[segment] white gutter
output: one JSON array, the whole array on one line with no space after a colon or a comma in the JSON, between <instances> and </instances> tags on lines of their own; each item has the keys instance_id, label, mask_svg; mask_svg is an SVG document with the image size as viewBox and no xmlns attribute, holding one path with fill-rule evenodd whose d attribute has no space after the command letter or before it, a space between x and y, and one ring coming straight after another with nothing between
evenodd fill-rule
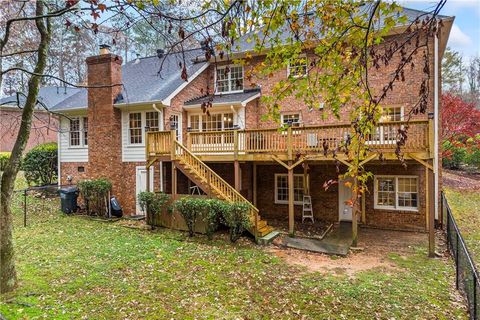
<instances>
[{"instance_id":1,"label":"white gutter","mask_svg":"<svg viewBox=\"0 0 480 320\"><path fill-rule=\"evenodd\" d=\"M57 133L57 163L58 169L57 167L58 175L58 186L61 186L61 119L59 119L59 129Z\"/></svg>"},{"instance_id":2,"label":"white gutter","mask_svg":"<svg viewBox=\"0 0 480 320\"><path fill-rule=\"evenodd\" d=\"M438 42L438 37L435 33L434 42L434 157L433 161L434 173L434 208L435 218L438 219L439 217L439 152L439 65Z\"/></svg>"}]
</instances>

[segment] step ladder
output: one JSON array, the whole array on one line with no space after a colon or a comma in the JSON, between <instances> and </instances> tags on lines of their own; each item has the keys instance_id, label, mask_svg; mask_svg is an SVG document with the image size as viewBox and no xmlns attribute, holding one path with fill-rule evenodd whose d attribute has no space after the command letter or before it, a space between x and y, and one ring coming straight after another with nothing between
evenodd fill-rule
<instances>
[{"instance_id":1,"label":"step ladder","mask_svg":"<svg viewBox=\"0 0 480 320\"><path fill-rule=\"evenodd\" d=\"M312 205L311 196L309 195L304 195L303 198L303 202L302 219L302 223L303 223L305 219L310 219L314 224L314 219Z\"/></svg>"}]
</instances>

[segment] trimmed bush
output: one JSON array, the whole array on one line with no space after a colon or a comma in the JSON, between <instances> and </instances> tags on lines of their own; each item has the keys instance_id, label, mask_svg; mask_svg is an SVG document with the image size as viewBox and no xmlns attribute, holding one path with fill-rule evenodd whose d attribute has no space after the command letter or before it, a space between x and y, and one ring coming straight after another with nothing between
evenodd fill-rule
<instances>
[{"instance_id":1,"label":"trimmed bush","mask_svg":"<svg viewBox=\"0 0 480 320\"><path fill-rule=\"evenodd\" d=\"M453 169L459 169L464 162L467 155L467 151L466 148L459 144L448 141L443 141L443 147L444 155L442 160L442 164L444 168Z\"/></svg>"},{"instance_id":2,"label":"trimmed bush","mask_svg":"<svg viewBox=\"0 0 480 320\"><path fill-rule=\"evenodd\" d=\"M230 238L231 242L236 242L240 237L245 230L249 228L251 224L249 214L250 207L245 203L236 202L236 203L229 204L229 208L224 214L223 218L225 224L229 227L230 231Z\"/></svg>"},{"instance_id":3,"label":"trimmed bush","mask_svg":"<svg viewBox=\"0 0 480 320\"><path fill-rule=\"evenodd\" d=\"M204 218L206 225L206 233L209 240L213 239L214 232L218 230L220 223L228 210L230 210L230 206L227 202L216 199L209 199L208 202L209 208L208 212Z\"/></svg>"},{"instance_id":4,"label":"trimmed bush","mask_svg":"<svg viewBox=\"0 0 480 320\"><path fill-rule=\"evenodd\" d=\"M86 180L79 181L77 185L85 201L87 212L89 214L95 214L99 216L107 212L108 204L108 192L111 190L112 186L111 182L108 179L102 178L98 179Z\"/></svg>"},{"instance_id":5,"label":"trimmed bush","mask_svg":"<svg viewBox=\"0 0 480 320\"><path fill-rule=\"evenodd\" d=\"M37 146L29 151L25 156L22 163L22 169L25 173L25 178L29 184L40 185L46 185L54 183L57 179L58 159L58 148L56 143L46 143Z\"/></svg>"},{"instance_id":6,"label":"trimmed bush","mask_svg":"<svg viewBox=\"0 0 480 320\"><path fill-rule=\"evenodd\" d=\"M162 210L168 207L168 203L170 199L169 195L163 193L159 193L143 191L138 194L138 201L142 211L148 213L149 220L151 220L146 223L153 224L153 220L150 219L154 216L161 214Z\"/></svg>"},{"instance_id":7,"label":"trimmed bush","mask_svg":"<svg viewBox=\"0 0 480 320\"><path fill-rule=\"evenodd\" d=\"M185 197L175 201L174 206L175 209L178 210L184 219L187 226L190 238L194 236L195 224L199 216L206 216L209 211L209 204L207 199L201 198Z\"/></svg>"},{"instance_id":8,"label":"trimmed bush","mask_svg":"<svg viewBox=\"0 0 480 320\"><path fill-rule=\"evenodd\" d=\"M7 164L9 160L11 153L9 152L0 152L0 171L4 171Z\"/></svg>"}]
</instances>

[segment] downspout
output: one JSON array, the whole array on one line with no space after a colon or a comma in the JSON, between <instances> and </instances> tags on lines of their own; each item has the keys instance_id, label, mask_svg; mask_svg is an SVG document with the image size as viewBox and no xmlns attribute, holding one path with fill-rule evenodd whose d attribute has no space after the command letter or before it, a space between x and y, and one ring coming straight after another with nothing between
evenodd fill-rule
<instances>
[{"instance_id":1,"label":"downspout","mask_svg":"<svg viewBox=\"0 0 480 320\"><path fill-rule=\"evenodd\" d=\"M61 118L59 118L59 129L57 133L57 163L58 185L60 188L61 184Z\"/></svg>"},{"instance_id":2,"label":"downspout","mask_svg":"<svg viewBox=\"0 0 480 320\"><path fill-rule=\"evenodd\" d=\"M434 207L435 219L439 219L439 214L438 210L439 206L439 65L438 42L438 36L436 32L434 39L434 157L433 161L434 167Z\"/></svg>"}]
</instances>

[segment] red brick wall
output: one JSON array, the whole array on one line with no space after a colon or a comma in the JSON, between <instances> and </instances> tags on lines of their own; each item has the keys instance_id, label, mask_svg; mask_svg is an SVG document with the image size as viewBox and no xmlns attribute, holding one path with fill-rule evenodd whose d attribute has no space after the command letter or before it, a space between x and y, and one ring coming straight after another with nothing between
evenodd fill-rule
<instances>
[{"instance_id":1,"label":"red brick wall","mask_svg":"<svg viewBox=\"0 0 480 320\"><path fill-rule=\"evenodd\" d=\"M32 127L25 151L27 151L40 144L51 142L57 142L58 120L49 113L40 111L35 111L34 116L32 119ZM9 107L0 107L0 152L10 152L13 148L20 126L22 113L20 109Z\"/></svg>"}]
</instances>

